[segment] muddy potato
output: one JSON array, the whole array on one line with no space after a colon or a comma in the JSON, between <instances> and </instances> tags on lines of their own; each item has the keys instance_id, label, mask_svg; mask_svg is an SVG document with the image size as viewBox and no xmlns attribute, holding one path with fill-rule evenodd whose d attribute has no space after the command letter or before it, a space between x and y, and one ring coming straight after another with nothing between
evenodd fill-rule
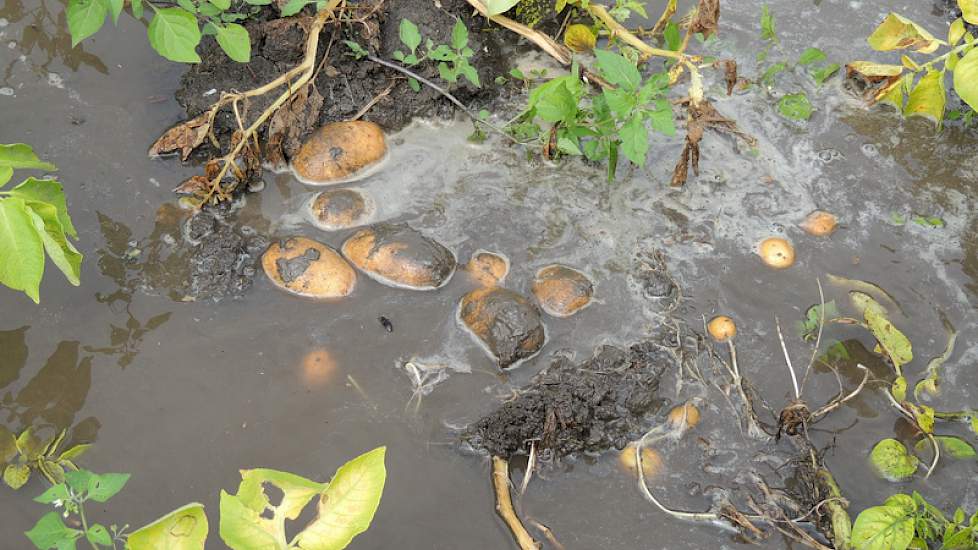
<instances>
[{"instance_id":1,"label":"muddy potato","mask_svg":"<svg viewBox=\"0 0 978 550\"><path fill-rule=\"evenodd\" d=\"M456 269L456 259L450 250L405 224L391 224L384 223L373 225L358 231L343 243L342 252L354 265L376 280L388 285L419 290L429 290L441 287L450 279Z\"/></svg>"},{"instance_id":2,"label":"muddy potato","mask_svg":"<svg viewBox=\"0 0 978 550\"><path fill-rule=\"evenodd\" d=\"M568 317L590 304L593 293L593 283L582 273L572 268L557 264L543 267L537 272L532 287L532 291L544 311L555 317Z\"/></svg>"},{"instance_id":3,"label":"muddy potato","mask_svg":"<svg viewBox=\"0 0 978 550\"><path fill-rule=\"evenodd\" d=\"M667 417L667 421L671 428L685 431L693 428L697 425L700 419L700 413L697 407L691 403L688 402L671 409Z\"/></svg>"},{"instance_id":4,"label":"muddy potato","mask_svg":"<svg viewBox=\"0 0 978 550\"><path fill-rule=\"evenodd\" d=\"M485 251L477 251L470 259L465 268L466 271L471 278L483 286L496 286L501 285L509 271L509 262L507 258L501 255Z\"/></svg>"},{"instance_id":5,"label":"muddy potato","mask_svg":"<svg viewBox=\"0 0 978 550\"><path fill-rule=\"evenodd\" d=\"M642 467L645 478L652 478L659 474L663 469L664 464L661 455L656 451L644 445L642 452ZM637 445L634 443L630 443L618 453L619 467L625 472L637 477L636 458L636 451Z\"/></svg>"},{"instance_id":6,"label":"muddy potato","mask_svg":"<svg viewBox=\"0 0 978 550\"><path fill-rule=\"evenodd\" d=\"M490 355L495 358L501 368L506 368L539 352L545 341L546 334L539 310L529 299L513 291L498 287L484 287L464 295L459 304L458 316L465 329L479 341Z\"/></svg>"},{"instance_id":7,"label":"muddy potato","mask_svg":"<svg viewBox=\"0 0 978 550\"><path fill-rule=\"evenodd\" d=\"M707 330L713 339L718 342L724 342L736 335L737 330L734 322L730 317L719 315L710 320L707 326Z\"/></svg>"},{"instance_id":8,"label":"muddy potato","mask_svg":"<svg viewBox=\"0 0 978 550\"><path fill-rule=\"evenodd\" d=\"M304 237L293 237L273 243L262 256L262 266L267 276L275 285L292 294L319 299L337 298L349 295L353 291L356 281L356 272L340 255L324 244Z\"/></svg>"},{"instance_id":9,"label":"muddy potato","mask_svg":"<svg viewBox=\"0 0 978 550\"><path fill-rule=\"evenodd\" d=\"M838 225L838 220L836 216L826 211L817 210L810 213L799 225L805 232L813 236L830 236L836 229Z\"/></svg>"},{"instance_id":10,"label":"muddy potato","mask_svg":"<svg viewBox=\"0 0 978 550\"><path fill-rule=\"evenodd\" d=\"M762 240L758 247L758 253L764 263L770 267L777 269L784 269L793 265L795 258L795 252L792 244L786 239L779 237L770 237Z\"/></svg>"},{"instance_id":11,"label":"muddy potato","mask_svg":"<svg viewBox=\"0 0 978 550\"><path fill-rule=\"evenodd\" d=\"M329 123L312 133L291 160L292 171L297 178L308 184L331 184L352 178L383 159L387 152L387 148L383 132L376 123L365 121L346 121Z\"/></svg>"},{"instance_id":12,"label":"muddy potato","mask_svg":"<svg viewBox=\"0 0 978 550\"><path fill-rule=\"evenodd\" d=\"M360 192L352 189L334 189L319 193L308 205L313 222L317 227L329 231L353 227L361 224L374 211L370 200Z\"/></svg>"},{"instance_id":13,"label":"muddy potato","mask_svg":"<svg viewBox=\"0 0 978 550\"><path fill-rule=\"evenodd\" d=\"M323 347L317 347L310 351L302 358L301 367L301 374L303 381L307 387L317 387L327 384L333 377L337 369L336 363L329 350Z\"/></svg>"}]
</instances>

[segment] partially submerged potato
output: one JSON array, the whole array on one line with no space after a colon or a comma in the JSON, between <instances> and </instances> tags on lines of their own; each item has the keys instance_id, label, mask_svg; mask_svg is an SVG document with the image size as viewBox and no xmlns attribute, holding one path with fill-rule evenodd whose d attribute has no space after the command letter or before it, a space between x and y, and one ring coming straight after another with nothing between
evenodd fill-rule
<instances>
[{"instance_id":1,"label":"partially submerged potato","mask_svg":"<svg viewBox=\"0 0 978 550\"><path fill-rule=\"evenodd\" d=\"M663 460L660 454L656 451L646 446L643 446L641 457L642 457L642 468L645 479L654 477L662 471L663 467ZM636 467L636 450L637 446L634 442L628 444L625 448L620 451L618 456L619 464L622 470L636 477L638 471Z\"/></svg>"},{"instance_id":2,"label":"partially submerged potato","mask_svg":"<svg viewBox=\"0 0 978 550\"><path fill-rule=\"evenodd\" d=\"M301 368L302 378L306 385L310 387L322 386L329 382L333 377L336 371L337 367L335 360L327 349L323 347L317 347L307 353L302 359Z\"/></svg>"},{"instance_id":3,"label":"partially submerged potato","mask_svg":"<svg viewBox=\"0 0 978 550\"><path fill-rule=\"evenodd\" d=\"M488 353L496 359L501 368L505 368L534 355L541 349L545 341L546 335L540 312L534 304L524 296L510 290L499 287L484 287L464 295L459 304L458 317L463 325L483 346Z\"/></svg>"},{"instance_id":4,"label":"partially submerged potato","mask_svg":"<svg viewBox=\"0 0 978 550\"><path fill-rule=\"evenodd\" d=\"M795 252L791 243L786 239L779 237L769 237L760 242L758 249L758 253L764 263L770 267L777 269L784 269L789 267L794 263L795 257Z\"/></svg>"},{"instance_id":5,"label":"partially submerged potato","mask_svg":"<svg viewBox=\"0 0 978 550\"><path fill-rule=\"evenodd\" d=\"M405 224L380 223L361 229L343 243L342 252L354 265L376 280L385 284L418 290L429 290L441 287L452 277L456 267L456 259L450 250Z\"/></svg>"},{"instance_id":6,"label":"partially submerged potato","mask_svg":"<svg viewBox=\"0 0 978 550\"><path fill-rule=\"evenodd\" d=\"M590 304L593 293L593 284L586 275L570 267L558 264L553 264L540 269L537 273L533 282L532 291L544 311L555 317L568 317Z\"/></svg>"},{"instance_id":7,"label":"partially submerged potato","mask_svg":"<svg viewBox=\"0 0 978 550\"><path fill-rule=\"evenodd\" d=\"M667 417L668 424L672 429L684 431L694 428L698 423L700 419L700 413L697 407L691 403L687 402L672 408Z\"/></svg>"},{"instance_id":8,"label":"partially submerged potato","mask_svg":"<svg viewBox=\"0 0 978 550\"><path fill-rule=\"evenodd\" d=\"M838 224L838 220L836 216L828 212L820 210L814 210L798 225L807 233L814 236L830 236L837 228Z\"/></svg>"},{"instance_id":9,"label":"partially submerged potato","mask_svg":"<svg viewBox=\"0 0 978 550\"><path fill-rule=\"evenodd\" d=\"M387 148L383 132L376 123L365 121L345 121L329 123L317 130L305 141L291 161L291 165L294 175L304 183L316 185L336 183L350 179L384 158Z\"/></svg>"},{"instance_id":10,"label":"partially submerged potato","mask_svg":"<svg viewBox=\"0 0 978 550\"><path fill-rule=\"evenodd\" d=\"M707 329L712 338L718 342L724 342L736 335L736 326L733 320L729 317L721 315L715 317L708 322Z\"/></svg>"},{"instance_id":11,"label":"partially submerged potato","mask_svg":"<svg viewBox=\"0 0 978 550\"><path fill-rule=\"evenodd\" d=\"M477 251L470 259L466 265L465 269L471 278L483 286L491 287L501 285L509 271L509 260L504 256L490 252L484 251Z\"/></svg>"},{"instance_id":12,"label":"partially submerged potato","mask_svg":"<svg viewBox=\"0 0 978 550\"><path fill-rule=\"evenodd\" d=\"M320 299L344 297L353 291L356 281L356 272L340 255L324 244L304 237L293 237L273 243L262 256L262 265L266 274L275 285L293 294Z\"/></svg>"},{"instance_id":13,"label":"partially submerged potato","mask_svg":"<svg viewBox=\"0 0 978 550\"><path fill-rule=\"evenodd\" d=\"M318 194L309 204L309 209L314 224L324 230L331 231L353 227L361 224L369 217L373 210L373 206L368 198L358 191L351 189L332 189Z\"/></svg>"}]
</instances>

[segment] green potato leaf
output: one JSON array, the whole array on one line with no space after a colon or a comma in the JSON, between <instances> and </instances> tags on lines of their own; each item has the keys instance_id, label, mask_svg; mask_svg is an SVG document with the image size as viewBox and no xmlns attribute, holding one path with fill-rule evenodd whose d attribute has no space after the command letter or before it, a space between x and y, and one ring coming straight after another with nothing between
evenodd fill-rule
<instances>
[{"instance_id":1,"label":"green potato leaf","mask_svg":"<svg viewBox=\"0 0 978 550\"><path fill-rule=\"evenodd\" d=\"M53 549L60 550L75 549L75 541L83 535L82 531L67 527L63 522L59 513L52 511L44 515L30 530L25 533L28 538L38 549L45 550Z\"/></svg>"},{"instance_id":2,"label":"green potato leaf","mask_svg":"<svg viewBox=\"0 0 978 550\"><path fill-rule=\"evenodd\" d=\"M973 459L978 457L978 453L972 445L959 437L938 435L934 437L945 454L957 459ZM932 446L928 438L924 438L915 443L914 448L915 452L922 453L928 450L932 450Z\"/></svg>"},{"instance_id":3,"label":"green potato leaf","mask_svg":"<svg viewBox=\"0 0 978 550\"><path fill-rule=\"evenodd\" d=\"M462 22L461 20L457 20L452 30L452 47L457 50L462 50L467 46L469 37L468 30Z\"/></svg>"},{"instance_id":4,"label":"green potato leaf","mask_svg":"<svg viewBox=\"0 0 978 550\"><path fill-rule=\"evenodd\" d=\"M851 542L856 550L904 550L909 547L914 535L914 517L904 508L897 505L885 505L869 508L861 512L853 525Z\"/></svg>"},{"instance_id":5,"label":"green potato leaf","mask_svg":"<svg viewBox=\"0 0 978 550\"><path fill-rule=\"evenodd\" d=\"M34 501L43 504L51 504L57 501L66 501L69 497L69 492L67 487L63 482L50 487L42 494L34 498Z\"/></svg>"},{"instance_id":6,"label":"green potato leaf","mask_svg":"<svg viewBox=\"0 0 978 550\"><path fill-rule=\"evenodd\" d=\"M958 95L974 110L978 111L978 47L971 50L958 61L953 70L953 78L954 88Z\"/></svg>"},{"instance_id":7,"label":"green potato leaf","mask_svg":"<svg viewBox=\"0 0 978 550\"><path fill-rule=\"evenodd\" d=\"M973 25L978 25L978 0L957 0L958 7L962 12L962 18L967 22Z\"/></svg>"},{"instance_id":8,"label":"green potato leaf","mask_svg":"<svg viewBox=\"0 0 978 550\"><path fill-rule=\"evenodd\" d=\"M35 229L40 236L45 250L48 256L73 286L80 286L80 268L83 257L67 239L64 230L57 216L57 210L52 204L39 203L28 203L28 211Z\"/></svg>"},{"instance_id":9,"label":"green potato leaf","mask_svg":"<svg viewBox=\"0 0 978 550\"><path fill-rule=\"evenodd\" d=\"M516 5L521 0L486 0L486 5L489 16L499 15L507 11Z\"/></svg>"},{"instance_id":10,"label":"green potato leaf","mask_svg":"<svg viewBox=\"0 0 978 550\"><path fill-rule=\"evenodd\" d=\"M209 529L208 522L203 505L198 503L190 503L167 514L149 524L134 531L128 537L127 550L203 550Z\"/></svg>"},{"instance_id":11,"label":"green potato leaf","mask_svg":"<svg viewBox=\"0 0 978 550\"><path fill-rule=\"evenodd\" d=\"M235 496L222 490L220 505L220 535L223 541L234 550L248 550L260 548L285 549L283 543L286 539L285 520L294 520L311 500L326 489L326 485L312 481L290 473L267 469L253 469L241 471L242 480ZM273 507L265 490L265 484L273 485L282 491L281 503Z\"/></svg>"},{"instance_id":12,"label":"green potato leaf","mask_svg":"<svg viewBox=\"0 0 978 550\"><path fill-rule=\"evenodd\" d=\"M635 115L626 122L622 127L619 133L622 142L621 149L624 154L630 161L639 166L644 166L649 148L648 133L641 115Z\"/></svg>"},{"instance_id":13,"label":"green potato leaf","mask_svg":"<svg viewBox=\"0 0 978 550\"><path fill-rule=\"evenodd\" d=\"M823 61L827 59L825 53L820 49L813 47L808 47L800 56L797 63L800 65L808 65L819 61Z\"/></svg>"},{"instance_id":14,"label":"green potato leaf","mask_svg":"<svg viewBox=\"0 0 978 550\"><path fill-rule=\"evenodd\" d=\"M888 320L886 310L875 300L867 294L857 291L850 291L850 297L857 309L862 312L865 322L882 348L893 363L898 375L901 373L901 366L913 360L911 341Z\"/></svg>"},{"instance_id":15,"label":"green potato leaf","mask_svg":"<svg viewBox=\"0 0 978 550\"><path fill-rule=\"evenodd\" d=\"M95 545L110 546L112 545L112 538L105 526L96 523L89 527L89 529L84 533L88 541ZM166 548L164 547L156 547L159 548Z\"/></svg>"},{"instance_id":16,"label":"green potato leaf","mask_svg":"<svg viewBox=\"0 0 978 550\"><path fill-rule=\"evenodd\" d=\"M919 460L909 453L902 443L894 439L884 439L875 445L870 454L870 460L875 470L884 478L891 481L901 481L909 478L916 472Z\"/></svg>"},{"instance_id":17,"label":"green potato leaf","mask_svg":"<svg viewBox=\"0 0 978 550\"><path fill-rule=\"evenodd\" d=\"M222 49L232 60L241 63L246 63L250 61L251 46L249 33L242 25L235 23L230 23L224 26L215 25L217 33L215 38Z\"/></svg>"},{"instance_id":18,"label":"green potato leaf","mask_svg":"<svg viewBox=\"0 0 978 550\"><path fill-rule=\"evenodd\" d=\"M280 13L284 17L292 16L298 13L307 5L313 2L315 0L289 0L281 9Z\"/></svg>"},{"instance_id":19,"label":"green potato leaf","mask_svg":"<svg viewBox=\"0 0 978 550\"><path fill-rule=\"evenodd\" d=\"M193 14L179 7L160 8L149 24L147 32L150 45L163 57L175 62L198 63L202 60L195 50L201 39L201 35L196 18Z\"/></svg>"},{"instance_id":20,"label":"green potato leaf","mask_svg":"<svg viewBox=\"0 0 978 550\"><path fill-rule=\"evenodd\" d=\"M401 19L399 26L399 36L402 43L410 49L411 53L415 53L416 50L421 43L422 39L419 29L413 22L407 19Z\"/></svg>"},{"instance_id":21,"label":"green potato leaf","mask_svg":"<svg viewBox=\"0 0 978 550\"><path fill-rule=\"evenodd\" d=\"M124 0L106 0L108 3L109 12L111 16L113 24L117 24L119 15L120 15L124 7Z\"/></svg>"},{"instance_id":22,"label":"green potato leaf","mask_svg":"<svg viewBox=\"0 0 978 550\"><path fill-rule=\"evenodd\" d=\"M946 43L936 38L918 24L895 13L890 13L866 40L870 46L877 51L889 51L903 49L910 49L922 53L932 53L941 45Z\"/></svg>"},{"instance_id":23,"label":"green potato leaf","mask_svg":"<svg viewBox=\"0 0 978 550\"><path fill-rule=\"evenodd\" d=\"M297 535L295 546L301 550L339 550L345 548L353 538L368 528L379 505L386 479L385 457L386 447L379 447L352 460L339 468L320 498L317 506L318 516Z\"/></svg>"},{"instance_id":24,"label":"green potato leaf","mask_svg":"<svg viewBox=\"0 0 978 550\"><path fill-rule=\"evenodd\" d=\"M53 179L43 179L29 178L9 191L10 196L18 197L28 201L29 205L35 202L47 203L55 207L57 212L57 218L66 233L73 238L77 238L77 232L68 213L66 199L61 184Z\"/></svg>"},{"instance_id":25,"label":"green potato leaf","mask_svg":"<svg viewBox=\"0 0 978 550\"><path fill-rule=\"evenodd\" d=\"M31 217L29 208L23 199L14 197L0 199L0 283L12 289L25 292L35 303L39 303L39 288L44 268L44 245Z\"/></svg>"},{"instance_id":26,"label":"green potato leaf","mask_svg":"<svg viewBox=\"0 0 978 550\"><path fill-rule=\"evenodd\" d=\"M813 112L812 106L805 93L797 93L783 96L778 103L778 110L781 115L790 119L804 121L810 119Z\"/></svg>"},{"instance_id":27,"label":"green potato leaf","mask_svg":"<svg viewBox=\"0 0 978 550\"><path fill-rule=\"evenodd\" d=\"M56 167L52 164L40 160L33 151L30 146L22 143L16 143L14 144L0 144L0 167L14 169L36 169L48 171L57 171Z\"/></svg>"},{"instance_id":28,"label":"green potato leaf","mask_svg":"<svg viewBox=\"0 0 978 550\"><path fill-rule=\"evenodd\" d=\"M92 474L88 481L88 498L97 502L105 502L120 491L126 484L130 477L129 473L108 473L104 474Z\"/></svg>"},{"instance_id":29,"label":"green potato leaf","mask_svg":"<svg viewBox=\"0 0 978 550\"><path fill-rule=\"evenodd\" d=\"M903 112L905 116L922 116L936 123L940 123L944 116L946 100L946 93L944 83L944 71L928 71L924 76L920 78L909 95L908 100Z\"/></svg>"},{"instance_id":30,"label":"green potato leaf","mask_svg":"<svg viewBox=\"0 0 978 550\"><path fill-rule=\"evenodd\" d=\"M66 10L66 17L70 34L72 39L72 48L82 41L98 32L104 23L108 10L103 0L69 0Z\"/></svg>"}]
</instances>

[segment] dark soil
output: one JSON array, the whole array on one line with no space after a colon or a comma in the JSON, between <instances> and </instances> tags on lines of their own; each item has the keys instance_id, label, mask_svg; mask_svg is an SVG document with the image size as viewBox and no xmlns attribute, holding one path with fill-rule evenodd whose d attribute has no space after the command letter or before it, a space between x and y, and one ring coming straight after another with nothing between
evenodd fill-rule
<instances>
[{"instance_id":1,"label":"dark soil","mask_svg":"<svg viewBox=\"0 0 978 550\"><path fill-rule=\"evenodd\" d=\"M626 350L610 346L601 347L591 359L578 364L566 358L558 358L513 399L504 403L495 411L472 424L461 437L474 447L507 459L515 455L527 452L530 441L537 441L541 452L550 452L556 459L577 452L599 452L614 448L621 449L647 430L649 416L657 412L663 403L657 396L659 380L663 372L674 364L673 356L653 341L646 341L632 346Z\"/></svg>"},{"instance_id":2,"label":"dark soil","mask_svg":"<svg viewBox=\"0 0 978 550\"><path fill-rule=\"evenodd\" d=\"M321 108L309 106L305 122L314 117L319 123L307 125L310 130L327 122L349 119L374 98L393 84L389 94L382 98L362 118L379 123L387 132L399 129L416 117L450 117L455 110L449 101L429 88L414 92L402 74L366 60L354 60L343 41L352 40L382 59L392 60L393 51L405 49L399 38L400 19L409 19L418 26L424 39L430 39L437 43L450 44L452 26L459 17L469 30L469 45L475 53L469 61L478 71L482 87L478 89L463 79L449 89L459 100L477 110L491 101L500 93L493 79L509 70L500 39L515 40L497 27L489 30L483 17L472 15L473 9L463 0L441 0L441 10L430 0L388 0L363 23L325 26L320 41L320 60L328 48L328 57L314 83L324 101ZM246 23L253 43L251 62L245 65L230 61L212 38L206 38L199 49L202 60L184 75L176 96L190 118L200 114L218 98L221 91L252 89L272 80L301 61L306 35L299 18L271 19L278 13L269 7L260 16ZM233 114L226 108L215 125L218 136L225 135L235 126ZM421 75L439 82L437 65L427 60L413 69ZM277 94L254 98L248 108L254 116L268 106ZM365 3L359 14L369 13L371 4ZM286 154L293 152L295 144L286 147Z\"/></svg>"}]
</instances>

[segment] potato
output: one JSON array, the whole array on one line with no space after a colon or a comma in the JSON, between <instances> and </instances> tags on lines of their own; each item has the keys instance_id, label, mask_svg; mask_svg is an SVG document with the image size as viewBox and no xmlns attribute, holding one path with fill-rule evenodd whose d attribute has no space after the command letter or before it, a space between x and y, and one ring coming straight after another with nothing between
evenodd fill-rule
<instances>
[{"instance_id":1,"label":"potato","mask_svg":"<svg viewBox=\"0 0 978 550\"><path fill-rule=\"evenodd\" d=\"M770 267L777 269L784 269L793 265L795 258L795 252L792 244L786 239L779 237L769 237L760 242L758 249L758 253L764 263Z\"/></svg>"},{"instance_id":2,"label":"potato","mask_svg":"<svg viewBox=\"0 0 978 550\"><path fill-rule=\"evenodd\" d=\"M269 279L278 287L290 293L311 298L324 299L344 297L352 293L356 283L356 272L341 256L326 245L304 237L293 237L273 243L262 256L262 266Z\"/></svg>"},{"instance_id":3,"label":"potato","mask_svg":"<svg viewBox=\"0 0 978 550\"><path fill-rule=\"evenodd\" d=\"M362 173L385 157L387 148L383 132L376 123L365 121L346 121L329 123L317 130L305 141L291 161L292 170L295 176L305 183L313 185L331 184L349 180Z\"/></svg>"},{"instance_id":4,"label":"potato","mask_svg":"<svg viewBox=\"0 0 978 550\"><path fill-rule=\"evenodd\" d=\"M718 342L724 342L736 335L737 330L734 322L730 317L719 315L710 320L707 326L707 330L713 339Z\"/></svg>"}]
</instances>

